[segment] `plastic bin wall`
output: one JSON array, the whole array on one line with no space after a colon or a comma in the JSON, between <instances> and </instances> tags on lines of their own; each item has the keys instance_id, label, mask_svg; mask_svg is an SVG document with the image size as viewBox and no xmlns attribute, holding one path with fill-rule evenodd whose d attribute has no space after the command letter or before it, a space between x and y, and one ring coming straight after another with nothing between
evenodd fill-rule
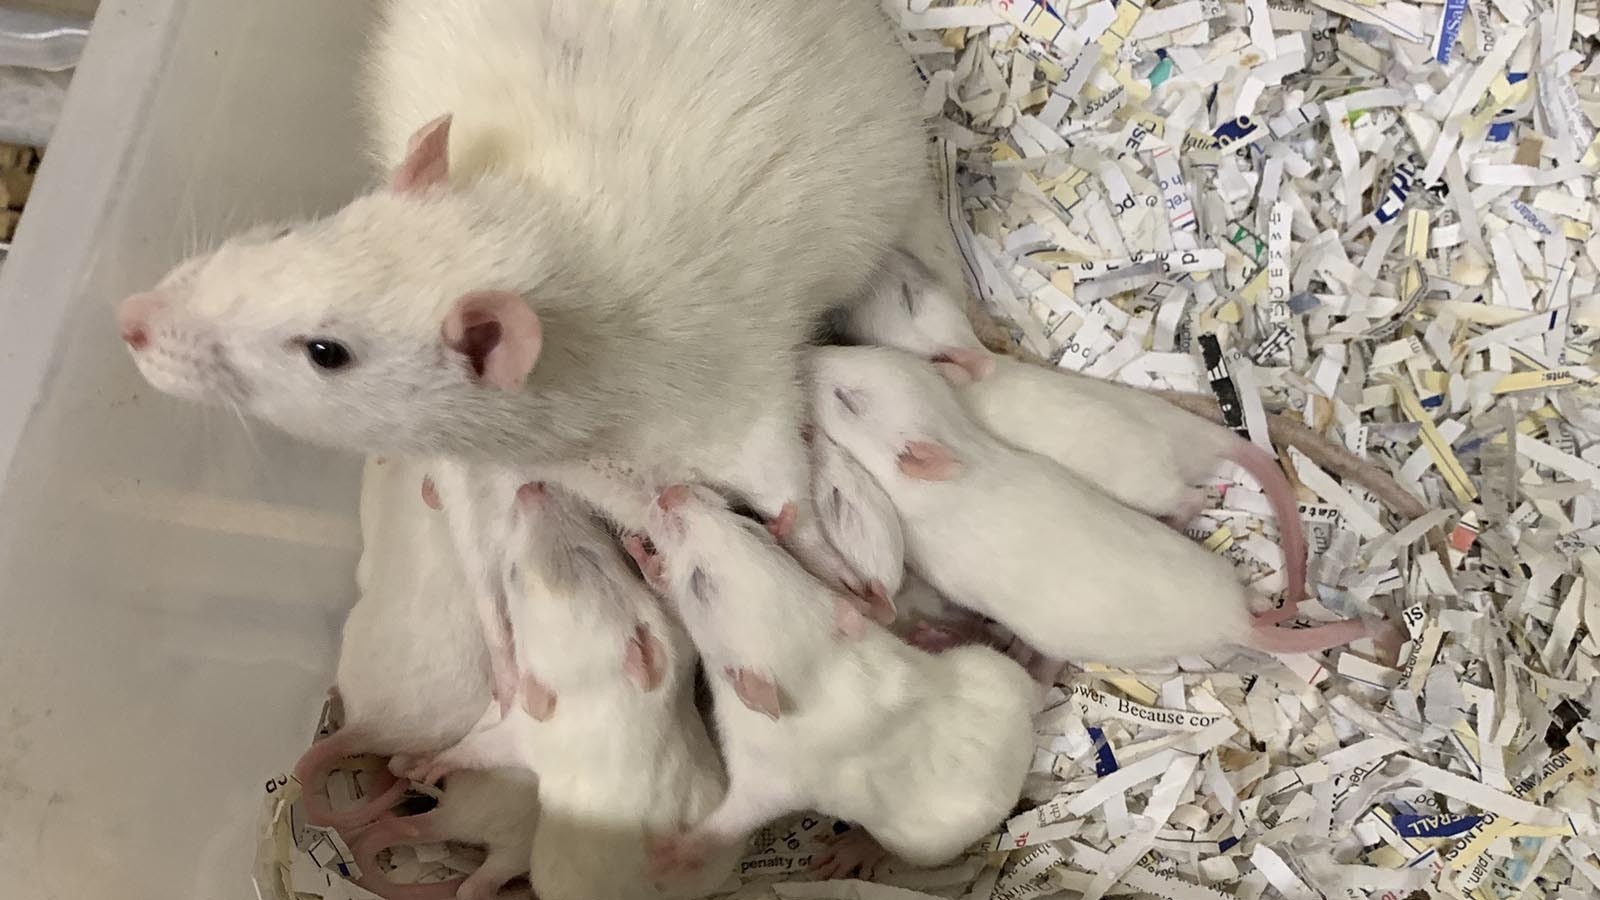
<instances>
[{"instance_id":1,"label":"plastic bin wall","mask_svg":"<svg viewBox=\"0 0 1600 900\"><path fill-rule=\"evenodd\" d=\"M246 430L231 412L194 408L148 389L117 340L112 311L121 295L150 285L192 246L247 223L330 210L360 190L369 178L353 87L371 4L365 0L106 0L0 286L0 744L0 895L31 900L246 898L264 778L287 767L306 744L336 656L338 625L353 598L359 461L306 447L259 425Z\"/></svg>"}]
</instances>

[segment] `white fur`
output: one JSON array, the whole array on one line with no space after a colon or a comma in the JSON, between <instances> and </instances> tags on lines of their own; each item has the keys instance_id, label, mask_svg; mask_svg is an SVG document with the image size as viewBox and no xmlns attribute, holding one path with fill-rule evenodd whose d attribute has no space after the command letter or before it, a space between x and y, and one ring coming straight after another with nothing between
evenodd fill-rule
<instances>
[{"instance_id":1,"label":"white fur","mask_svg":"<svg viewBox=\"0 0 1600 900\"><path fill-rule=\"evenodd\" d=\"M1250 641L1249 595L1226 561L1161 524L1110 499L1047 458L1006 446L973 421L931 365L895 350L872 348L826 348L813 351L814 411L820 426L878 479L900 511L906 536L908 564L950 599L992 617L1043 652L1057 658L1128 665L1203 653ZM950 449L961 467L952 481L930 481L909 477L897 461L909 441L935 441ZM835 392L842 391L861 414L850 414Z\"/></svg>"},{"instance_id":2,"label":"white fur","mask_svg":"<svg viewBox=\"0 0 1600 900\"><path fill-rule=\"evenodd\" d=\"M454 554L443 515L425 506L420 491L425 466L401 460L366 463L360 503L364 547L357 574L362 596L346 618L336 680L345 713L345 727L367 735L371 752L384 754L433 752L461 738L476 723L489 692L485 655L469 593Z\"/></svg>"},{"instance_id":3,"label":"white fur","mask_svg":"<svg viewBox=\"0 0 1600 900\"><path fill-rule=\"evenodd\" d=\"M649 534L663 558L664 583L706 661L732 785L722 806L680 841L696 847L736 844L748 831L781 814L811 808L859 822L890 851L915 864L932 865L948 860L1001 821L1014 805L1032 756L1031 683L1019 668L987 648L963 647L935 657L907 646L884 630L856 620L866 630L853 636L837 632L843 598L810 577L761 531L701 492L668 510L656 507ZM749 669L771 679L780 694L781 712L775 721L744 706L724 667Z\"/></svg>"},{"instance_id":4,"label":"white fur","mask_svg":"<svg viewBox=\"0 0 1600 900\"><path fill-rule=\"evenodd\" d=\"M1124 504L1154 516L1170 516L1194 504L1199 491L1193 486L1216 475L1226 453L1243 439L1152 394L1096 378L1050 370L1015 359L996 357L993 374L960 387L958 393L965 407L978 422L1014 446L1050 458Z\"/></svg>"},{"instance_id":5,"label":"white fur","mask_svg":"<svg viewBox=\"0 0 1600 900\"><path fill-rule=\"evenodd\" d=\"M1005 646L996 636L991 634L982 616L952 602L919 575L909 570L905 572L901 589L894 596L896 619L890 629L903 638L913 637L923 627L938 629L969 642L987 643L998 648Z\"/></svg>"},{"instance_id":6,"label":"white fur","mask_svg":"<svg viewBox=\"0 0 1600 900\"><path fill-rule=\"evenodd\" d=\"M481 627L480 634L492 680L491 687L497 699L509 697L516 689L515 661L507 617L507 596L502 572L518 554L514 540L516 492L524 480L510 467L440 458L431 461L427 470L443 509L441 516L448 524L448 533L465 577L464 585L472 601Z\"/></svg>"},{"instance_id":7,"label":"white fur","mask_svg":"<svg viewBox=\"0 0 1600 900\"><path fill-rule=\"evenodd\" d=\"M424 505L421 490L424 467L403 461L367 461L360 504L364 549L356 570L361 597L347 615L335 682L344 708L344 725L333 735L312 745L297 763L295 773L305 787L307 816L316 823L348 828L368 823L401 797L405 786L388 779L350 809L333 810L323 795L322 782L344 757L362 754L432 753L455 742L472 729L489 694L487 662L470 591L454 553L444 517Z\"/></svg>"},{"instance_id":8,"label":"white fur","mask_svg":"<svg viewBox=\"0 0 1600 900\"><path fill-rule=\"evenodd\" d=\"M628 568L615 543L582 504L553 490L517 511L506 583L518 668L555 694L554 711L542 722L518 704L504 720L492 704L479 729L432 762L445 768L519 765L539 774L540 822L532 853L532 881L543 900L588 900L593 897L648 900L670 896L699 896L718 885L731 871L731 856L708 868L702 880L679 891L657 892L648 876L644 858L649 837L705 815L721 799L725 784L717 755L693 702L694 655L681 628ZM623 674L627 646L642 624L665 651L661 682L648 692Z\"/></svg>"},{"instance_id":9,"label":"white fur","mask_svg":"<svg viewBox=\"0 0 1600 900\"><path fill-rule=\"evenodd\" d=\"M159 288L166 305L149 319L150 346L134 355L147 378L164 392L235 405L308 439L365 452L464 454L507 461L560 462L609 453L671 479L729 471L747 425L766 411L799 425L803 393L796 381L795 349L825 309L856 294L895 242L928 243L911 211L929 192L914 73L872 0L642 2L638 0L388 0L374 44L366 88L379 159L394 165L411 131L444 112L454 113L452 187L416 194L379 189L336 214L279 236L253 231L176 270ZM463 361L440 343L440 322L456 297L482 289L515 290L541 317L544 350L524 391L510 394L477 384ZM310 366L299 342L308 337L335 338L350 347L356 364L333 374Z\"/></svg>"},{"instance_id":10,"label":"white fur","mask_svg":"<svg viewBox=\"0 0 1600 900\"><path fill-rule=\"evenodd\" d=\"M1002 356L992 356L995 372L979 380L958 385L957 393L968 412L985 428L1013 446L1048 457L1122 503L1157 517L1180 513L1198 497L1194 484L1214 475L1226 452L1242 439L1148 392L1062 370L1056 371ZM912 263L901 267L904 277L881 280L871 296L851 310L845 331L855 340L893 347L931 359L951 347L988 354L975 336L956 299Z\"/></svg>"},{"instance_id":11,"label":"white fur","mask_svg":"<svg viewBox=\"0 0 1600 900\"><path fill-rule=\"evenodd\" d=\"M505 882L527 873L539 817L538 781L528 773L509 770L492 770L484 772L459 772L448 780L438 810L441 814L435 833L446 840L484 845L488 851L485 861L462 889L460 900L474 900L470 895L481 889L481 900L490 900Z\"/></svg>"},{"instance_id":12,"label":"white fur","mask_svg":"<svg viewBox=\"0 0 1600 900\"><path fill-rule=\"evenodd\" d=\"M832 545L869 584L876 582L886 599L896 597L904 577L904 540L898 514L882 489L858 463L824 434L815 434L812 443L813 472L812 493L822 531Z\"/></svg>"}]
</instances>

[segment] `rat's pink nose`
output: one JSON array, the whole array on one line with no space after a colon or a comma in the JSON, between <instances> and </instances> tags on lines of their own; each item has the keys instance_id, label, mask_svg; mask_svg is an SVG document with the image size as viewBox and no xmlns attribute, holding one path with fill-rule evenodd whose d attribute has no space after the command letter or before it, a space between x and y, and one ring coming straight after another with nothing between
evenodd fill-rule
<instances>
[{"instance_id":1,"label":"rat's pink nose","mask_svg":"<svg viewBox=\"0 0 1600 900\"><path fill-rule=\"evenodd\" d=\"M119 307L117 316L121 337L134 351L143 350L149 343L150 322L165 305L166 301L162 295L152 292L145 292L132 295L125 299Z\"/></svg>"},{"instance_id":2,"label":"rat's pink nose","mask_svg":"<svg viewBox=\"0 0 1600 900\"><path fill-rule=\"evenodd\" d=\"M657 504L662 510L670 511L681 505L689 498L690 488L683 484L676 484L665 489L657 496Z\"/></svg>"},{"instance_id":3,"label":"rat's pink nose","mask_svg":"<svg viewBox=\"0 0 1600 900\"><path fill-rule=\"evenodd\" d=\"M535 503L546 494L546 484L541 481L524 483L517 489L516 496L518 501L525 506Z\"/></svg>"}]
</instances>

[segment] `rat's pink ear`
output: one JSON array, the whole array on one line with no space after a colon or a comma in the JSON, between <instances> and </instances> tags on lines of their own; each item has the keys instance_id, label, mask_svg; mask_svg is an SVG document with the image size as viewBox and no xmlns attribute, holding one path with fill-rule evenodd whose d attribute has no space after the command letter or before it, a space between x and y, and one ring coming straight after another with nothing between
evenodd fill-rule
<instances>
[{"instance_id":1,"label":"rat's pink ear","mask_svg":"<svg viewBox=\"0 0 1600 900\"><path fill-rule=\"evenodd\" d=\"M409 142L407 155L391 178L391 188L398 193L415 193L445 183L449 174L448 145L453 116L448 113L428 123L413 134Z\"/></svg>"},{"instance_id":2,"label":"rat's pink ear","mask_svg":"<svg viewBox=\"0 0 1600 900\"><path fill-rule=\"evenodd\" d=\"M900 471L911 478L930 481L950 481L961 473L961 464L947 447L936 442L915 440L907 443L898 456L897 461Z\"/></svg>"},{"instance_id":3,"label":"rat's pink ear","mask_svg":"<svg viewBox=\"0 0 1600 900\"><path fill-rule=\"evenodd\" d=\"M943 348L933 358L934 363L942 365L953 364L965 372L968 382L981 380L993 374L997 364L989 351L955 347ZM946 372L947 381L953 373Z\"/></svg>"},{"instance_id":4,"label":"rat's pink ear","mask_svg":"<svg viewBox=\"0 0 1600 900\"><path fill-rule=\"evenodd\" d=\"M520 295L504 291L483 291L463 295L452 305L442 325L442 338L447 347L467 357L479 382L510 392L520 391L537 362L542 344L542 331L538 316Z\"/></svg>"}]
</instances>

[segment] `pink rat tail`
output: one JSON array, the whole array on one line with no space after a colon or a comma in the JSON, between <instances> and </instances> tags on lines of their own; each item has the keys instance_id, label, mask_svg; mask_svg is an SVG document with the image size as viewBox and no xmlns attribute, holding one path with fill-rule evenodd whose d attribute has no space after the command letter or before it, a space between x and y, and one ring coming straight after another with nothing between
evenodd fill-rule
<instances>
[{"instance_id":1,"label":"pink rat tail","mask_svg":"<svg viewBox=\"0 0 1600 900\"><path fill-rule=\"evenodd\" d=\"M377 856L383 850L399 846L412 846L441 840L433 826L434 811L415 816L385 818L368 827L352 845L351 850L363 876L356 883L364 889L388 900L454 900L465 880L460 878L442 882L422 884L404 884L391 881L378 862Z\"/></svg>"},{"instance_id":2,"label":"pink rat tail","mask_svg":"<svg viewBox=\"0 0 1600 900\"><path fill-rule=\"evenodd\" d=\"M1240 438L1223 456L1240 466L1260 483L1276 516L1280 535L1280 546L1284 554L1287 582L1287 601L1284 608L1291 614L1305 598L1307 551L1298 511L1298 505L1287 479L1272 456L1251 442Z\"/></svg>"},{"instance_id":3,"label":"pink rat tail","mask_svg":"<svg viewBox=\"0 0 1600 900\"><path fill-rule=\"evenodd\" d=\"M310 824L342 830L352 829L372 822L402 799L409 787L409 782L395 777L385 768L375 775L371 795L355 807L337 812L333 810L326 792L329 777L339 761L348 757L361 755L366 751L359 745L363 737L351 729L344 729L313 744L296 763L294 775L302 786L302 804Z\"/></svg>"},{"instance_id":4,"label":"pink rat tail","mask_svg":"<svg viewBox=\"0 0 1600 900\"><path fill-rule=\"evenodd\" d=\"M1253 623L1250 634L1250 646L1266 652L1283 654L1314 653L1345 645L1359 639L1371 636L1372 631L1366 624L1358 620L1350 619L1299 629L1286 628L1260 623Z\"/></svg>"}]
</instances>

